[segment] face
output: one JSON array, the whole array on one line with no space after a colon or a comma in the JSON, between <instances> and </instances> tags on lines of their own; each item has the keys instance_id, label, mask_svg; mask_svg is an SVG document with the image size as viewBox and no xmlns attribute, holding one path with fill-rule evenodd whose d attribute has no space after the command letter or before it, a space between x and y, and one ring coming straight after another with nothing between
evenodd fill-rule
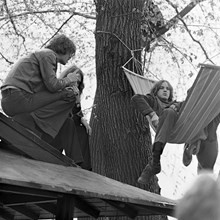
<instances>
[{"instance_id":1,"label":"face","mask_svg":"<svg viewBox=\"0 0 220 220\"><path fill-rule=\"evenodd\" d=\"M67 63L74 55L69 53L64 55L60 54L57 56L58 60L58 62L62 64L63 65L67 64Z\"/></svg>"},{"instance_id":2,"label":"face","mask_svg":"<svg viewBox=\"0 0 220 220\"><path fill-rule=\"evenodd\" d=\"M168 100L168 99L170 96L170 88L167 82L163 82L160 87L157 93L157 96L162 99L164 100Z\"/></svg>"}]
</instances>

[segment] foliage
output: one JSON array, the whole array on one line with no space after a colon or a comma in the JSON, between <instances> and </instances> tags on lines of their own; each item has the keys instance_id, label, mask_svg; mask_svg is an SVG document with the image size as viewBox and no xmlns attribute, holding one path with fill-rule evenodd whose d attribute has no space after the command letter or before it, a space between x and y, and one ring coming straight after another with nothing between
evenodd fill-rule
<instances>
[{"instance_id":1,"label":"foliage","mask_svg":"<svg viewBox=\"0 0 220 220\"><path fill-rule=\"evenodd\" d=\"M0 47L0 79L4 78L10 67L17 59L30 51L40 48L57 33L64 33L70 36L75 40L78 50L75 60L76 64L84 68L90 77L94 71L94 50L95 8L93 0L69 0L65 1L51 0L50 1L44 0L37 1L29 0L5 0L0 3L0 34L1 38ZM155 75L159 78L166 78L174 83L174 87L177 88L177 95L185 94L186 90L190 85L186 82L192 82L198 70L196 65L206 62L218 64L219 53L218 49L220 44L218 23L220 19L219 14L219 5L217 0L207 0L203 1L194 1L198 4L192 11L183 18L180 18L169 31L152 42L150 51L145 55L147 72L148 75ZM156 7L156 13L159 13L160 25L168 24L169 20L182 10L186 5L190 3L190 0L163 1L159 0L153 0ZM149 13L151 22L157 23L159 21L152 20L152 13ZM151 4L152 0L146 1L146 5Z\"/></svg>"},{"instance_id":2,"label":"foliage","mask_svg":"<svg viewBox=\"0 0 220 220\"><path fill-rule=\"evenodd\" d=\"M49 0L51 1L45 0L36 1L30 0L5 0L0 7L1 7L0 24L0 34L1 38L0 47L1 45L0 54L1 73L5 74L13 63L20 57L29 52L43 47L56 33L64 33L73 38L77 46L77 54L75 62L80 66L83 66L91 61L94 57L94 37L93 33L95 24L95 9L92 1L76 1L69 0L65 1Z\"/></svg>"}]
</instances>

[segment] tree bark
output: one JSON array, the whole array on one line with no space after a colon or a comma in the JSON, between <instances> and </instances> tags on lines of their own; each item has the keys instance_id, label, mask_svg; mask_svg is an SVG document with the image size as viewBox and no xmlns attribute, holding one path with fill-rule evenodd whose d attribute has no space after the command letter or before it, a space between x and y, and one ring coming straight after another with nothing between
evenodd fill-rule
<instances>
[{"instance_id":1,"label":"tree bark","mask_svg":"<svg viewBox=\"0 0 220 220\"><path fill-rule=\"evenodd\" d=\"M106 1L100 0L96 0L97 17L96 30L95 34L96 40L96 66L97 88L94 101L94 107L92 111L90 123L92 127L93 135L91 136L90 143L93 171L116 180L154 192L159 194L159 188L157 184L157 178L154 178L146 187L141 187L137 182L138 177L147 163L151 154L151 139L149 126L146 120L130 106L130 102L133 92L131 87L121 67L132 57L131 50L136 50L133 55L140 60L141 56L141 40L141 32L140 28L141 12L144 0L110 0ZM132 69L131 61L126 67ZM158 217L153 217L153 219L158 219Z\"/></svg>"}]
</instances>

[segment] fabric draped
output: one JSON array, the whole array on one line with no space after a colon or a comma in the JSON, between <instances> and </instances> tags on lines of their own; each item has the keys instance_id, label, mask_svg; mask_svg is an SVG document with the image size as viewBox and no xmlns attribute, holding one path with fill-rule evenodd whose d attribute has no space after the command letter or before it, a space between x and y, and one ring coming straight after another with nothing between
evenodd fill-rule
<instances>
[{"instance_id":1,"label":"fabric draped","mask_svg":"<svg viewBox=\"0 0 220 220\"><path fill-rule=\"evenodd\" d=\"M191 88L183 105L180 110L179 117L175 126L170 136L169 143L193 143L200 136L202 136L202 131L220 112L220 67L218 66L203 64L201 64L200 70ZM149 80L145 77L139 75L123 67L123 69L128 79L135 94L145 94L149 93L155 81Z\"/></svg>"}]
</instances>

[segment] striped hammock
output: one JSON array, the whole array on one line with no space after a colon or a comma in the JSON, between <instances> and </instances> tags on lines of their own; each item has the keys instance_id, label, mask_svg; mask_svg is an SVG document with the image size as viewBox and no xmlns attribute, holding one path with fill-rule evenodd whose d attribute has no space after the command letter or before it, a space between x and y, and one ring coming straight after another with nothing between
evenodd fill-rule
<instances>
[{"instance_id":1,"label":"striped hammock","mask_svg":"<svg viewBox=\"0 0 220 220\"><path fill-rule=\"evenodd\" d=\"M175 126L170 136L169 143L192 143L197 140L199 134L220 112L220 67L218 66L203 64L201 64L200 70L192 86L184 104L181 108L179 117ZM147 78L134 73L123 66L123 69L128 79L135 94L145 94L149 93L155 81L146 79Z\"/></svg>"}]
</instances>

